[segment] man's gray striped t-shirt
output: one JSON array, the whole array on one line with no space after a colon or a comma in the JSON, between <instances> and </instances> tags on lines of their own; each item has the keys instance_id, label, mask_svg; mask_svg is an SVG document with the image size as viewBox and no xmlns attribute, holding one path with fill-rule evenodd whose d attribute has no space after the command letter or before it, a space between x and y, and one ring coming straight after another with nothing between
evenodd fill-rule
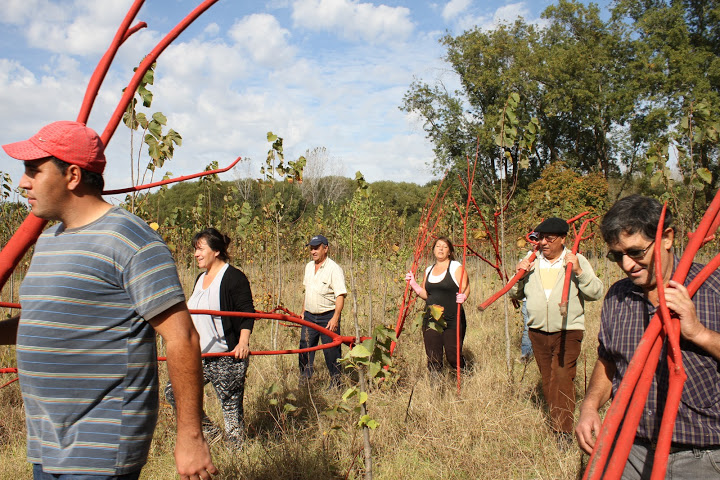
<instances>
[{"instance_id":1,"label":"man's gray striped t-shirt","mask_svg":"<svg viewBox=\"0 0 720 480\"><path fill-rule=\"evenodd\" d=\"M62 224L49 228L38 239L30 267L20 289L21 316L17 340L17 361L27 420L27 449L29 462L42 464L45 472L121 475L139 470L146 461L157 417L158 402L157 356L154 330L147 321L185 299L171 254L161 238L141 219L115 206L93 223L77 229L64 229Z\"/></svg>"}]
</instances>

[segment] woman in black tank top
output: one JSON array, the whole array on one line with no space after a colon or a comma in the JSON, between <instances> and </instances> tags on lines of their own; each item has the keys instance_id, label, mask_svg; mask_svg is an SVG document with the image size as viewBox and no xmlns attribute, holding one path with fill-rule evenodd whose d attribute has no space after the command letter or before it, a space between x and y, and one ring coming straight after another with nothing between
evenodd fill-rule
<instances>
[{"instance_id":1,"label":"woman in black tank top","mask_svg":"<svg viewBox=\"0 0 720 480\"><path fill-rule=\"evenodd\" d=\"M436 260L431 268L427 269L422 286L417 284L411 272L406 277L414 291L422 298L426 300L426 309L423 319L423 337L430 371L441 371L443 367L443 353L448 362L453 369L457 369L457 316L458 304L462 304L466 300L469 289L469 280L464 268L455 260L453 243L446 237L440 237L434 242L433 251ZM464 309L460 306L460 348L461 352L466 328L466 319ZM460 367L465 368L465 360L461 353L460 358Z\"/></svg>"}]
</instances>

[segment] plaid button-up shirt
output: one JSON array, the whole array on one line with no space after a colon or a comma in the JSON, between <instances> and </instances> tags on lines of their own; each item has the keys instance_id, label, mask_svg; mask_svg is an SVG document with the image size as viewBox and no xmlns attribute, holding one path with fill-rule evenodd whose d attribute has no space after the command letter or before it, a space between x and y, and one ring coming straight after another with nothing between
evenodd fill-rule
<instances>
[{"instance_id":1,"label":"plaid button-up shirt","mask_svg":"<svg viewBox=\"0 0 720 480\"><path fill-rule=\"evenodd\" d=\"M691 343L681 339L682 361L687 377L683 390L671 441L700 447L720 444L720 363L703 350ZM603 303L599 339L598 356L614 363L616 370L613 380L613 398L617 390L638 344L656 309L645 297L642 290L626 278L615 283L609 290ZM649 441L656 441L659 431L666 400L669 376L665 342L636 436ZM711 330L720 331L720 275L716 270L692 298L699 320ZM702 265L693 264L688 275L685 286L701 271Z\"/></svg>"}]
</instances>

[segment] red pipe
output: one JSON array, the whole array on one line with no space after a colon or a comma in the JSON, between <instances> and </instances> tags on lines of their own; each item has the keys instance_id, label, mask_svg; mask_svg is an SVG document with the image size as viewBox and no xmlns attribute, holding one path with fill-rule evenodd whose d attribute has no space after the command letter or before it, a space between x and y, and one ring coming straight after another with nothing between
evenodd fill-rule
<instances>
[{"instance_id":1,"label":"red pipe","mask_svg":"<svg viewBox=\"0 0 720 480\"><path fill-rule=\"evenodd\" d=\"M146 71L169 44L194 20L218 0L207 0L194 10L167 35L143 61L125 90L118 106L101 136L103 144L106 148L119 123L120 119ZM96 68L90 81L77 118L79 122L86 123L98 91L112 60L121 44L133 33L141 28L141 24L128 28L145 0L136 0L128 12L108 49ZM47 222L30 213L5 246L0 252L0 288L2 288L23 256L36 241Z\"/></svg>"},{"instance_id":2,"label":"red pipe","mask_svg":"<svg viewBox=\"0 0 720 480\"><path fill-rule=\"evenodd\" d=\"M573 265L572 262L567 262L561 301L559 305L561 314L563 317L567 317L567 313L569 297L569 290L571 278L571 274ZM589 223L597 219L597 216L590 219L586 219L582 224L579 230L575 232L574 244L571 250L574 255L577 255L579 248L580 241L590 238L590 236L586 237L582 237Z\"/></svg>"},{"instance_id":3,"label":"red pipe","mask_svg":"<svg viewBox=\"0 0 720 480\"><path fill-rule=\"evenodd\" d=\"M508 292L527 271L522 269L521 269L513 276L503 288L496 292L490 297L477 307L482 312L503 295ZM588 214L590 212L586 211L566 221L569 224ZM539 249L539 243L537 243L533 252L528 258L531 263L534 259L535 260L537 252Z\"/></svg>"},{"instance_id":4,"label":"red pipe","mask_svg":"<svg viewBox=\"0 0 720 480\"><path fill-rule=\"evenodd\" d=\"M239 156L236 160L226 167L210 171L205 171L193 174L163 180L146 184L114 190L103 191L103 195L108 195L124 193L143 190L163 185L185 181L191 179L225 172L229 170L241 160Z\"/></svg>"},{"instance_id":5,"label":"red pipe","mask_svg":"<svg viewBox=\"0 0 720 480\"><path fill-rule=\"evenodd\" d=\"M478 307L480 311L483 311L493 303L499 298L510 290L528 271L524 269L519 269L516 273L508 282L505 286L495 293L481 304ZM539 245L535 247L535 248L531 255L527 258L531 263L535 260L537 253L539 249Z\"/></svg>"},{"instance_id":6,"label":"red pipe","mask_svg":"<svg viewBox=\"0 0 720 480\"><path fill-rule=\"evenodd\" d=\"M218 0L205 0L172 29L142 61L125 89L121 98L114 112L111 116L105 129L101 135L101 138L106 148L116 129L125 111L142 79L147 71L162 53L189 25Z\"/></svg>"},{"instance_id":7,"label":"red pipe","mask_svg":"<svg viewBox=\"0 0 720 480\"><path fill-rule=\"evenodd\" d=\"M110 45L101 59L92 75L85 93L77 119L78 122L86 124L95 100L111 64L119 48L125 40L139 29L139 24L130 29L130 25L136 16L143 4L145 0L135 0L119 27Z\"/></svg>"}]
</instances>

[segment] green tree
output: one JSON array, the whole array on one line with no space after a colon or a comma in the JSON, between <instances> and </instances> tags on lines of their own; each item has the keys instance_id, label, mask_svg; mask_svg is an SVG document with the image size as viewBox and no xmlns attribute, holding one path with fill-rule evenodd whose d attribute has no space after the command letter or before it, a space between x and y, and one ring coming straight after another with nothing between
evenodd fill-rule
<instances>
[{"instance_id":1,"label":"green tree","mask_svg":"<svg viewBox=\"0 0 720 480\"><path fill-rule=\"evenodd\" d=\"M615 155L609 137L613 130L625 125L635 99L635 85L627 82L631 50L623 31L602 20L597 6L562 0L542 14L550 22L547 28L539 29L521 19L510 25L502 25L489 32L476 28L455 37L448 35L441 40L447 48L446 59L458 76L463 89L450 93L440 85L432 86L416 80L405 95L402 110L418 112L426 120L425 129L435 148L437 169L454 168L462 172L466 156L473 156L479 139L480 184L495 184L498 176L510 177L518 173L517 161L511 163L511 172L500 172L494 131L510 93L519 93L521 100L515 112L519 124L527 125L534 116L542 128L523 176L519 179L521 188L535 180L547 164L562 159L581 172L600 170L606 176L617 170L612 161Z\"/></svg>"}]
</instances>

